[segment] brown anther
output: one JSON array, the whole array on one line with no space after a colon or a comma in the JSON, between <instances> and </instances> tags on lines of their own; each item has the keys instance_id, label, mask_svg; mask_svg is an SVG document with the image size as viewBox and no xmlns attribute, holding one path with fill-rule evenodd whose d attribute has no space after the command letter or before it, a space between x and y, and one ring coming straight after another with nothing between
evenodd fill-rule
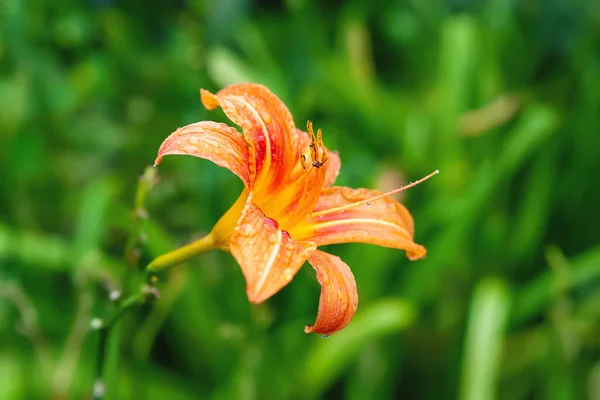
<instances>
[{"instance_id":1,"label":"brown anther","mask_svg":"<svg viewBox=\"0 0 600 400\"><path fill-rule=\"evenodd\" d=\"M316 147L314 141L309 145L311 155L311 159L314 160L317 158ZM314 139L314 136L313 137Z\"/></svg>"},{"instance_id":2,"label":"brown anther","mask_svg":"<svg viewBox=\"0 0 600 400\"><path fill-rule=\"evenodd\" d=\"M309 145L310 155L311 161L311 165L316 168L321 168L328 159L327 154L323 145L322 136L322 130L319 128L317 132L316 137L313 128L312 121L307 121L307 131L311 138L311 142ZM301 164L304 170L306 168L308 158L306 155L302 154L301 157ZM321 149L321 160L318 160L318 152L317 147Z\"/></svg>"},{"instance_id":3,"label":"brown anther","mask_svg":"<svg viewBox=\"0 0 600 400\"><path fill-rule=\"evenodd\" d=\"M300 155L301 159L301 164L303 169L306 169L306 165L307 159L306 155L302 154Z\"/></svg>"}]
</instances>

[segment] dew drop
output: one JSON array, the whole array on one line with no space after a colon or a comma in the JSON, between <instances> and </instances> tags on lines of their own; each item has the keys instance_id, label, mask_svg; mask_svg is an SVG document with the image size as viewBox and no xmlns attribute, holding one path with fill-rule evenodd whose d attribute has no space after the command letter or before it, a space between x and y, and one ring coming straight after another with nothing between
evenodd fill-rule
<instances>
[{"instance_id":1,"label":"dew drop","mask_svg":"<svg viewBox=\"0 0 600 400\"><path fill-rule=\"evenodd\" d=\"M188 143L192 145L194 145L198 144L199 141L197 137L193 136L192 136L188 138Z\"/></svg>"},{"instance_id":2,"label":"dew drop","mask_svg":"<svg viewBox=\"0 0 600 400\"><path fill-rule=\"evenodd\" d=\"M269 113L263 112L264 113L260 113L260 115L264 122L268 124L271 123L271 117Z\"/></svg>"},{"instance_id":3,"label":"dew drop","mask_svg":"<svg viewBox=\"0 0 600 400\"><path fill-rule=\"evenodd\" d=\"M366 205L369 206L371 205L371 202L367 202Z\"/></svg>"},{"instance_id":4,"label":"dew drop","mask_svg":"<svg viewBox=\"0 0 600 400\"><path fill-rule=\"evenodd\" d=\"M97 379L94 383L93 388L93 392L94 398L104 398L106 392L106 388L104 383L102 379Z\"/></svg>"},{"instance_id":5,"label":"dew drop","mask_svg":"<svg viewBox=\"0 0 600 400\"><path fill-rule=\"evenodd\" d=\"M330 338L329 337L329 335L323 334L319 334L320 337L324 339Z\"/></svg>"},{"instance_id":6,"label":"dew drop","mask_svg":"<svg viewBox=\"0 0 600 400\"><path fill-rule=\"evenodd\" d=\"M111 290L109 294L109 300L114 301L118 301L121 296L121 292L118 290Z\"/></svg>"},{"instance_id":7,"label":"dew drop","mask_svg":"<svg viewBox=\"0 0 600 400\"><path fill-rule=\"evenodd\" d=\"M267 239L270 244L274 244L278 241L278 237L277 234L274 233L270 233L267 238Z\"/></svg>"},{"instance_id":8,"label":"dew drop","mask_svg":"<svg viewBox=\"0 0 600 400\"><path fill-rule=\"evenodd\" d=\"M291 268L290 270L289 268L284 270L282 278L287 282L289 282L292 278L293 274Z\"/></svg>"},{"instance_id":9,"label":"dew drop","mask_svg":"<svg viewBox=\"0 0 600 400\"><path fill-rule=\"evenodd\" d=\"M296 247L295 246L292 242L288 242L285 244L285 248L290 251L296 250L295 249Z\"/></svg>"},{"instance_id":10,"label":"dew drop","mask_svg":"<svg viewBox=\"0 0 600 400\"><path fill-rule=\"evenodd\" d=\"M94 330L97 330L101 329L104 325L104 323L102 319L98 318L93 318L90 322L90 328Z\"/></svg>"},{"instance_id":11,"label":"dew drop","mask_svg":"<svg viewBox=\"0 0 600 400\"><path fill-rule=\"evenodd\" d=\"M240 226L239 233L244 236L251 236L255 234L256 232L256 228L251 224L244 224Z\"/></svg>"}]
</instances>

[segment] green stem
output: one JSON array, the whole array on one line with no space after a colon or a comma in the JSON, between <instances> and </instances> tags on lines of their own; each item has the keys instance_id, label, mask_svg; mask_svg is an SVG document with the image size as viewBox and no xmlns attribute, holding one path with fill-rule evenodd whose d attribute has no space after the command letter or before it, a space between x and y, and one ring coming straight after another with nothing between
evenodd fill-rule
<instances>
[{"instance_id":1,"label":"green stem","mask_svg":"<svg viewBox=\"0 0 600 400\"><path fill-rule=\"evenodd\" d=\"M146 267L146 274L147 282L135 293L121 302L114 315L108 319L100 321L96 328L99 332L99 337L96 381L94 385L94 399L103 399L105 394L105 376L108 342L111 332L125 313L133 307L143 304L147 301L158 297L158 293L154 285L156 280L152 273L184 262L204 252L217 248L213 233L211 233L199 240L156 258ZM154 168L147 168L139 181L136 193L134 222L125 249L126 259L133 267L137 266L139 256L136 252L136 248L139 243L142 226L141 222L145 217L144 203L146 196L154 181L155 173ZM129 287L128 282L131 278L131 269L126 275L124 289Z\"/></svg>"},{"instance_id":2,"label":"green stem","mask_svg":"<svg viewBox=\"0 0 600 400\"><path fill-rule=\"evenodd\" d=\"M154 184L156 180L157 173L155 168L149 166L145 168L143 175L139 179L135 195L135 199L132 224L127 242L125 248L125 260L135 269L139 261L140 251L138 247L141 239L140 236L142 234L143 222L147 217L147 213L145 209L145 201L148 193Z\"/></svg>"},{"instance_id":3,"label":"green stem","mask_svg":"<svg viewBox=\"0 0 600 400\"><path fill-rule=\"evenodd\" d=\"M96 374L97 379L94 385L94 399L99 400L104 398L105 391L104 384L104 378L106 358L107 341L111 331L125 313L128 310L139 305L143 304L151 297L155 297L156 293L144 286L140 291L132 295L123 301L114 315L105 321L100 321L100 325L98 328L99 334L98 355L96 368L97 372Z\"/></svg>"},{"instance_id":4,"label":"green stem","mask_svg":"<svg viewBox=\"0 0 600 400\"><path fill-rule=\"evenodd\" d=\"M96 379L93 392L94 399L103 399L106 391L105 384L106 364L111 361L107 360L107 353L110 353L110 357L118 357L119 347L119 336L113 335L112 344L108 343L110 334L126 311L136 306L143 304L150 299L158 297L158 293L153 286L143 285L139 290L121 302L114 315L104 320L96 320L97 324L95 328L99 331L98 354L96 368ZM156 179L156 171L153 167L147 166L144 171L143 175L139 178L135 196L135 200L132 224L125 247L125 261L131 268L127 269L123 283L122 290L129 290L133 277L133 273L138 265L140 251L139 246L142 240L143 228L143 222L147 217L145 209L145 200ZM113 333L118 334L118 330Z\"/></svg>"},{"instance_id":5,"label":"green stem","mask_svg":"<svg viewBox=\"0 0 600 400\"><path fill-rule=\"evenodd\" d=\"M178 249L162 255L154 259L145 269L149 272L155 272L184 262L198 255L216 248L214 237L212 233L194 242L184 246Z\"/></svg>"}]
</instances>

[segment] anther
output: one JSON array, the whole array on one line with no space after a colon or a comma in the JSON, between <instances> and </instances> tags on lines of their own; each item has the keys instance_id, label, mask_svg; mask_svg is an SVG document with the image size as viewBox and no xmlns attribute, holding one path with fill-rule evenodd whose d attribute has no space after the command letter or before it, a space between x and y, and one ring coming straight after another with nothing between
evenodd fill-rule
<instances>
[{"instance_id":1,"label":"anther","mask_svg":"<svg viewBox=\"0 0 600 400\"><path fill-rule=\"evenodd\" d=\"M307 131L310 136L311 142L309 145L311 163L310 165L316 168L321 168L328 159L327 154L323 145L322 138L322 130L319 128L316 135L316 137L314 132L312 121L307 121ZM300 155L301 159L301 164L304 170L306 168L308 160L308 156L304 154ZM318 150L317 148L321 149L321 160L318 159Z\"/></svg>"}]
</instances>

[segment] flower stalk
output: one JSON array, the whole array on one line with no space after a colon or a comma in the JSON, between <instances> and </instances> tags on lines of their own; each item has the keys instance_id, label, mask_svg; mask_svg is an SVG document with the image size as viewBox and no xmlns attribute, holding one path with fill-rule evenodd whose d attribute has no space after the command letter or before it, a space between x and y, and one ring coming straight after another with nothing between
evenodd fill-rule
<instances>
[{"instance_id":1,"label":"flower stalk","mask_svg":"<svg viewBox=\"0 0 600 400\"><path fill-rule=\"evenodd\" d=\"M103 399L106 392L105 378L108 358L118 359L120 337L113 337L118 345L111 346L108 341L111 334L118 336L118 332L115 328L123 316L130 310L147 302L158 298L159 294L155 278L139 286L135 292L122 301L119 291L114 291L108 297L119 304L117 310L110 316L103 319L99 318L92 319L90 325L93 330L98 332L98 340L96 370L96 377L93 388L93 399ZM124 258L128 267L122 285L122 290L128 290L136 276L141 251L139 247L144 239L144 221L147 217L145 205L147 195L157 179L156 169L148 166L138 180L132 216L131 227L124 251Z\"/></svg>"},{"instance_id":2,"label":"flower stalk","mask_svg":"<svg viewBox=\"0 0 600 400\"><path fill-rule=\"evenodd\" d=\"M104 382L108 343L108 339L111 332L126 312L134 308L142 305L148 302L159 298L159 292L155 286L146 284L142 284L139 290L121 302L115 313L111 316L104 320L96 318L90 322L91 328L98 331L99 335L98 346L98 354L96 368L96 380L94 384L93 397L96 400L100 400L104 398L106 390Z\"/></svg>"},{"instance_id":3,"label":"flower stalk","mask_svg":"<svg viewBox=\"0 0 600 400\"><path fill-rule=\"evenodd\" d=\"M216 248L216 243L214 239L214 235L211 233L202 238L180 248L157 257L149 263L146 269L149 272L156 272L176 265L184 262L200 254L207 252Z\"/></svg>"}]
</instances>

